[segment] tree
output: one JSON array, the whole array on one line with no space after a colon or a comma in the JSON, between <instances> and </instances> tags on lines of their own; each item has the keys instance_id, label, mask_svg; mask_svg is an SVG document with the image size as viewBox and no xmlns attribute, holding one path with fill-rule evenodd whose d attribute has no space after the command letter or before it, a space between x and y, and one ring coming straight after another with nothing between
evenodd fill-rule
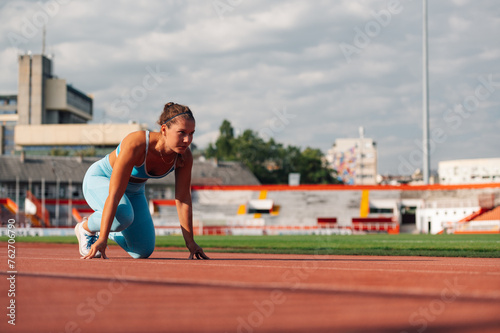
<instances>
[{"instance_id":1,"label":"tree","mask_svg":"<svg viewBox=\"0 0 500 333\"><path fill-rule=\"evenodd\" d=\"M304 183L315 184L325 184L338 183L338 180L332 176L333 170L323 164L323 156L322 152L318 149L314 149L307 147L302 153L300 158L300 162L297 172L301 173L301 179Z\"/></svg>"},{"instance_id":2,"label":"tree","mask_svg":"<svg viewBox=\"0 0 500 333\"><path fill-rule=\"evenodd\" d=\"M205 152L206 158L215 157L220 160L231 161L238 161L246 165L249 169L259 180L262 184L284 184L288 183L288 174L297 172L301 174L301 183L318 184L338 183L339 181L333 176L334 172L323 163L323 155L319 149L307 148L302 152L300 148L292 146L285 147L281 144L276 142L272 138L266 142L259 136L257 132L247 129L239 137L234 137L234 131L229 121L224 120L219 129L220 134L214 145L211 142Z\"/></svg>"},{"instance_id":3,"label":"tree","mask_svg":"<svg viewBox=\"0 0 500 333\"><path fill-rule=\"evenodd\" d=\"M220 134L215 144L216 152L216 157L219 159L232 159L234 156L234 131L229 121L224 120L219 129Z\"/></svg>"}]
</instances>

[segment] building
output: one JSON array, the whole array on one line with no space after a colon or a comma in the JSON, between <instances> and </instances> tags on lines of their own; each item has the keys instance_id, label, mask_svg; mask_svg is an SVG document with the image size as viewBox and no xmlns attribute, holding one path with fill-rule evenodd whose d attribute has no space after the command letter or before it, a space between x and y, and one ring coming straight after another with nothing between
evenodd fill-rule
<instances>
[{"instance_id":1,"label":"building","mask_svg":"<svg viewBox=\"0 0 500 333\"><path fill-rule=\"evenodd\" d=\"M16 126L18 118L17 111L17 95L5 95L0 97L0 155L10 154L15 150L14 134L15 124Z\"/></svg>"},{"instance_id":2,"label":"building","mask_svg":"<svg viewBox=\"0 0 500 333\"><path fill-rule=\"evenodd\" d=\"M53 73L52 68L52 60L44 55L32 55L27 54L19 56L19 70L17 103L18 125L66 124L85 123L92 119L93 107L93 102L92 98L67 84L65 80L57 78Z\"/></svg>"},{"instance_id":3,"label":"building","mask_svg":"<svg viewBox=\"0 0 500 333\"><path fill-rule=\"evenodd\" d=\"M20 149L28 150L32 147L39 147L39 138L45 138L45 134L54 134L53 128L43 128L44 124L85 124L92 119L93 105L92 98L67 84L65 80L54 76L52 60L44 55L37 55L25 54L19 56L18 95L0 96L0 124L1 128L0 135L1 142L0 151L4 156L14 154L17 144L15 137L23 137L31 132L31 126L39 127L38 138L24 141Z\"/></svg>"},{"instance_id":4,"label":"building","mask_svg":"<svg viewBox=\"0 0 500 333\"><path fill-rule=\"evenodd\" d=\"M445 161L439 162L438 170L439 174L439 179L441 184L463 184L486 183L493 183L500 182L500 158L491 158L487 159L479 159L457 160Z\"/></svg>"},{"instance_id":5,"label":"building","mask_svg":"<svg viewBox=\"0 0 500 333\"><path fill-rule=\"evenodd\" d=\"M53 64L51 59L44 54L38 55L25 54L19 56L18 94L0 96L0 155L7 155L18 154L21 150L30 155L47 155L54 149L65 150L67 154L76 154L80 151L89 149L98 150L96 155L103 155L116 146L122 138L131 132L146 129L146 126L134 123L116 124L87 124L93 117L93 101L92 97L69 85L65 79L60 79L53 74Z\"/></svg>"},{"instance_id":6,"label":"building","mask_svg":"<svg viewBox=\"0 0 500 333\"><path fill-rule=\"evenodd\" d=\"M364 130L360 128L360 138L349 138L337 139L330 150L326 153L326 159L330 166L332 168L338 172L338 176L345 184L356 185L360 184L365 185L372 185L377 183L377 149L375 141L369 138L364 138Z\"/></svg>"}]
</instances>

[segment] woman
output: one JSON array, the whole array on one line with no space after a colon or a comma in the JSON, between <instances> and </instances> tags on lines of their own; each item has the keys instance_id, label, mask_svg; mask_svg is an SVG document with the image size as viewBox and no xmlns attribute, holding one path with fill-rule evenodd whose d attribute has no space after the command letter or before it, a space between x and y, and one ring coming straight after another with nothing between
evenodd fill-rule
<instances>
[{"instance_id":1,"label":"woman","mask_svg":"<svg viewBox=\"0 0 500 333\"><path fill-rule=\"evenodd\" d=\"M79 243L80 254L84 260L96 257L107 259L105 252L109 238L115 241L134 258L148 258L153 251L155 244L155 232L144 190L147 179L164 177L175 170L175 201L185 243L190 252L189 259L209 259L193 239L191 184L191 173L193 158L189 146L192 141L195 128L195 119L189 107L173 103L166 104L158 122L161 127L160 132L139 131L127 135L114 151L95 163L88 169L83 182L83 191L86 201L95 212L86 219L76 225L75 230Z\"/></svg>"}]
</instances>

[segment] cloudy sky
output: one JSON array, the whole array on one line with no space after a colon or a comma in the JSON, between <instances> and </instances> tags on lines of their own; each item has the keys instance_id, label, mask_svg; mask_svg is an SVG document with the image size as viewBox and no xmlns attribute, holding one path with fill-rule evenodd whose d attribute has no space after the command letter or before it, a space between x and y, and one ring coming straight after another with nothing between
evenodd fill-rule
<instances>
[{"instance_id":1,"label":"cloudy sky","mask_svg":"<svg viewBox=\"0 0 500 333\"><path fill-rule=\"evenodd\" d=\"M217 138L219 126L224 119L230 120L237 132L248 128L287 145L318 148L326 153L337 138L357 137L359 126L365 126L365 136L377 141L380 173L407 173L422 165L422 0L363 0L287 1L241 0L99 1L95 0L1 1L0 5L0 94L17 93L17 55L29 51L42 53L42 25L46 24L46 52L54 56L54 74L94 97L94 122L124 122L135 120L156 129L156 121L165 103L171 101L189 105L197 117L197 131L194 142L202 148ZM431 165L434 170L440 160L500 157L500 7L496 0L429 0L429 75L431 126Z\"/></svg>"}]
</instances>

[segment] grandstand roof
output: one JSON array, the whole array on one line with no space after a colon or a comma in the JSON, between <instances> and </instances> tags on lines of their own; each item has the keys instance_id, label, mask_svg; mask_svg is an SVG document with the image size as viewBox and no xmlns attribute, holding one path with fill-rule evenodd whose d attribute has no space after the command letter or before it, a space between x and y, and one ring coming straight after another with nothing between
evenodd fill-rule
<instances>
[{"instance_id":1,"label":"grandstand roof","mask_svg":"<svg viewBox=\"0 0 500 333\"><path fill-rule=\"evenodd\" d=\"M24 157L24 161L18 156L0 156L0 182L15 182L17 176L21 182L27 182L30 180L37 183L43 179L47 182L54 182L58 179L62 182L66 182L70 180L74 183L81 183L87 170L98 158L59 157L51 156ZM201 161L195 160L193 165L192 176L192 185L259 185L260 183L247 167L238 162L220 162L216 163L209 161ZM173 185L175 181L174 176L168 176L161 179L150 179L147 184L162 185Z\"/></svg>"}]
</instances>

